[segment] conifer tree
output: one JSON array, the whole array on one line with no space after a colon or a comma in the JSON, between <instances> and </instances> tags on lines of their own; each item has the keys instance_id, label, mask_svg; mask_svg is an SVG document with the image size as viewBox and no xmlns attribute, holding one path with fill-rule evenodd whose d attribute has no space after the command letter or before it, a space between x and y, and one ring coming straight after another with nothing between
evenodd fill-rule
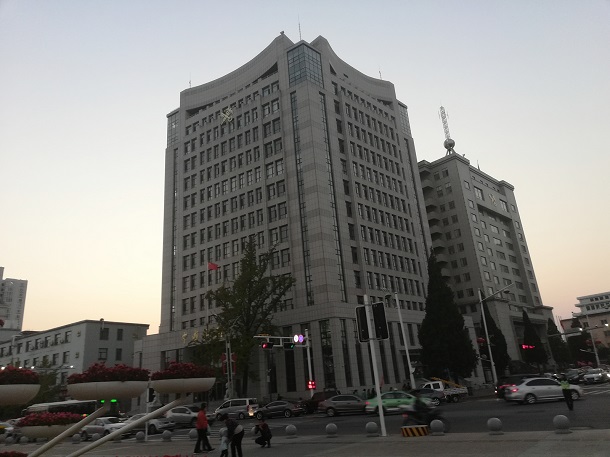
<instances>
[{"instance_id":1,"label":"conifer tree","mask_svg":"<svg viewBox=\"0 0 610 457\"><path fill-rule=\"evenodd\" d=\"M547 324L547 336L551 352L551 356L560 367L566 366L570 360L570 353L566 342L562 339L561 334L552 319L549 317Z\"/></svg>"},{"instance_id":2,"label":"conifer tree","mask_svg":"<svg viewBox=\"0 0 610 457\"><path fill-rule=\"evenodd\" d=\"M524 327L524 335L523 344L524 346L521 350L524 362L537 364L539 366L545 364L548 359L548 357L534 326L531 321L525 309L524 308L522 316Z\"/></svg>"},{"instance_id":3,"label":"conifer tree","mask_svg":"<svg viewBox=\"0 0 610 457\"><path fill-rule=\"evenodd\" d=\"M497 374L500 376L504 373L510 362L510 357L508 353L506 340L503 334L493 319L485 302L483 304L483 309L485 313L485 317L488 330L492 353Z\"/></svg>"}]
</instances>

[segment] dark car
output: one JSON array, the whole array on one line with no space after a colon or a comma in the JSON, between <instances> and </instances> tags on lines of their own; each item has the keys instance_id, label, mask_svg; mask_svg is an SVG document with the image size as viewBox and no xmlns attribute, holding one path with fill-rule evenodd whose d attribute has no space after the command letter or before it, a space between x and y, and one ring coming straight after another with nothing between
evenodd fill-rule
<instances>
[{"instance_id":1,"label":"dark car","mask_svg":"<svg viewBox=\"0 0 610 457\"><path fill-rule=\"evenodd\" d=\"M568 382L571 384L579 384L584 382L584 377L586 373L585 370L581 369L570 369L564 373Z\"/></svg>"},{"instance_id":2,"label":"dark car","mask_svg":"<svg viewBox=\"0 0 610 457\"><path fill-rule=\"evenodd\" d=\"M340 392L335 390L327 390L319 392L315 392L310 399L300 400L299 404L304 410L308 414L314 413L317 409L320 402L327 399L340 394Z\"/></svg>"},{"instance_id":3,"label":"dark car","mask_svg":"<svg viewBox=\"0 0 610 457\"><path fill-rule=\"evenodd\" d=\"M278 400L269 403L259 408L254 411L254 416L258 419L277 417L284 417L288 418L292 416L298 416L304 413L304 409L294 402L282 400Z\"/></svg>"},{"instance_id":4,"label":"dark car","mask_svg":"<svg viewBox=\"0 0 610 457\"><path fill-rule=\"evenodd\" d=\"M446 401L446 398L443 392L429 388L423 388L419 389L414 389L407 392L415 396L418 394L423 397L428 398L433 406L438 406L441 401Z\"/></svg>"},{"instance_id":5,"label":"dark car","mask_svg":"<svg viewBox=\"0 0 610 457\"><path fill-rule=\"evenodd\" d=\"M318 411L326 414L327 416L332 417L338 414L349 413L365 413L366 402L359 397L351 394L349 395L337 395L322 401L318 405Z\"/></svg>"},{"instance_id":6,"label":"dark car","mask_svg":"<svg viewBox=\"0 0 610 457\"><path fill-rule=\"evenodd\" d=\"M504 399L505 397L505 389L516 385L520 383L524 379L536 377L541 376L538 374L514 374L500 378L496 386L495 390L497 398Z\"/></svg>"}]
</instances>

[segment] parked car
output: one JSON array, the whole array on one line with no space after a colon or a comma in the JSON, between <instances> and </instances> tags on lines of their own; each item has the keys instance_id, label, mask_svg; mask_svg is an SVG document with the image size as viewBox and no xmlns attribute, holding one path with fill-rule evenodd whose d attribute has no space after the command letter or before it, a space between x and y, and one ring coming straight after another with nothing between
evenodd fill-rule
<instances>
[{"instance_id":1,"label":"parked car","mask_svg":"<svg viewBox=\"0 0 610 457\"><path fill-rule=\"evenodd\" d=\"M400 412L400 405L412 405L415 403L416 397L406 392L400 391L389 391L381 394L381 402L384 413L395 412ZM375 397L375 398L367 400L365 409L366 413L373 413L378 414L379 410L379 397ZM430 400L424 397L423 399L426 403L430 403Z\"/></svg>"},{"instance_id":2,"label":"parked car","mask_svg":"<svg viewBox=\"0 0 610 457\"><path fill-rule=\"evenodd\" d=\"M505 398L505 389L516 385L524 379L537 377L541 376L538 374L512 374L514 375L505 376L500 379L497 384L495 390L496 396L501 399Z\"/></svg>"},{"instance_id":3,"label":"parked car","mask_svg":"<svg viewBox=\"0 0 610 457\"><path fill-rule=\"evenodd\" d=\"M561 384L557 381L546 377L526 378L516 385L506 389L505 394L505 400L511 402L520 402L526 404L533 404L539 401L558 400L564 400ZM582 388L578 385L570 384L570 389L573 401L579 399L583 394Z\"/></svg>"},{"instance_id":4,"label":"parked car","mask_svg":"<svg viewBox=\"0 0 610 457\"><path fill-rule=\"evenodd\" d=\"M319 392L315 392L311 398L302 400L298 403L304 410L308 414L314 413L318 408L320 402L327 399L340 394L340 392L336 390L326 390Z\"/></svg>"},{"instance_id":5,"label":"parked car","mask_svg":"<svg viewBox=\"0 0 610 457\"><path fill-rule=\"evenodd\" d=\"M293 416L298 416L304 413L304 409L294 402L282 400L278 400L269 403L259 408L254 411L254 416L258 419L277 417L281 417L282 416L287 418Z\"/></svg>"},{"instance_id":6,"label":"parked car","mask_svg":"<svg viewBox=\"0 0 610 457\"><path fill-rule=\"evenodd\" d=\"M356 395L350 395L342 394L334 396L322 401L318 405L318 411L326 414L327 416L332 417L338 414L351 413L365 413L366 402Z\"/></svg>"},{"instance_id":7,"label":"parked car","mask_svg":"<svg viewBox=\"0 0 610 457\"><path fill-rule=\"evenodd\" d=\"M129 434L135 434L140 431L144 431L147 429L149 435L160 433L166 430L172 430L177 426L174 422L169 419L165 417L157 417L149 420L144 424L139 425L129 431ZM146 415L145 413L141 413L132 416L123 422L125 426L129 425L134 422L140 419Z\"/></svg>"},{"instance_id":8,"label":"parked car","mask_svg":"<svg viewBox=\"0 0 610 457\"><path fill-rule=\"evenodd\" d=\"M124 427L124 422L122 422L116 417L101 417L96 419L92 422L82 428L80 432L81 438L83 442L89 439L95 434L99 434L100 436L104 436L109 434L120 428Z\"/></svg>"},{"instance_id":9,"label":"parked car","mask_svg":"<svg viewBox=\"0 0 610 457\"><path fill-rule=\"evenodd\" d=\"M254 416L254 411L259 408L258 402L256 398L239 398L235 399L227 400L223 403L215 410L214 415L218 421L222 415L225 414L232 418L243 419Z\"/></svg>"},{"instance_id":10,"label":"parked car","mask_svg":"<svg viewBox=\"0 0 610 457\"><path fill-rule=\"evenodd\" d=\"M570 384L579 384L584 382L585 370L578 368L580 369L571 369L565 372L564 374Z\"/></svg>"},{"instance_id":11,"label":"parked car","mask_svg":"<svg viewBox=\"0 0 610 457\"><path fill-rule=\"evenodd\" d=\"M443 392L434 389L428 388L421 388L419 389L414 389L407 392L414 396L418 394L421 396L430 400L430 404L434 406L438 406L441 401L447 401L447 398Z\"/></svg>"},{"instance_id":12,"label":"parked car","mask_svg":"<svg viewBox=\"0 0 610 457\"><path fill-rule=\"evenodd\" d=\"M600 368L596 368L588 370L584 376L584 382L588 384L597 383L602 383L610 381L610 373Z\"/></svg>"}]
</instances>

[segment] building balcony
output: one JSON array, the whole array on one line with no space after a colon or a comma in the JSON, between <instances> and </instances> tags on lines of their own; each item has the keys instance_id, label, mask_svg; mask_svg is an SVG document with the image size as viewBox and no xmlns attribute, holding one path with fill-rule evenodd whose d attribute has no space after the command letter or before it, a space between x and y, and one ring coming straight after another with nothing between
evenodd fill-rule
<instances>
[{"instance_id":1,"label":"building balcony","mask_svg":"<svg viewBox=\"0 0 610 457\"><path fill-rule=\"evenodd\" d=\"M422 190L425 192L427 189L432 190L434 189L434 185L432 181L433 180L428 177L422 177L421 180Z\"/></svg>"},{"instance_id":2,"label":"building balcony","mask_svg":"<svg viewBox=\"0 0 610 457\"><path fill-rule=\"evenodd\" d=\"M437 211L434 210L426 212L429 223L433 223L433 221L437 221L436 222L440 221L440 216Z\"/></svg>"}]
</instances>

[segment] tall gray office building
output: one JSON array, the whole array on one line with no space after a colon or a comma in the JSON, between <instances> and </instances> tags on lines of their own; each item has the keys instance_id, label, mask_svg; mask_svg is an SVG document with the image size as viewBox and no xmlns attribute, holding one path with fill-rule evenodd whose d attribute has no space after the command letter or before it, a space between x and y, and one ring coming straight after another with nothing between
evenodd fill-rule
<instances>
[{"instance_id":1,"label":"tall gray office building","mask_svg":"<svg viewBox=\"0 0 610 457\"><path fill-rule=\"evenodd\" d=\"M478 289L486 300L491 315L507 340L508 352L512 360L522 360L521 345L523 341L523 310L526 310L549 354L546 332L548 318L553 319L552 308L544 305L539 290L530 251L525 236L524 226L518 209L513 186L505 181L496 179L470 164L469 160L453 151L454 142L449 138L445 143L448 152L445 156L433 162L421 161L419 167L433 249L439 262L443 265L443 272L454 292L455 299L462 314L472 317L479 337L485 337L482 325Z\"/></svg>"},{"instance_id":2,"label":"tall gray office building","mask_svg":"<svg viewBox=\"0 0 610 457\"><path fill-rule=\"evenodd\" d=\"M334 386L345 391L373 385L368 347L358 342L355 329L355 310L367 294L372 302L384 300L387 291L396 291L406 325L408 347L418 348L417 327L423 318L427 279L426 256L430 243L417 165L406 105L398 101L391 82L368 77L338 58L325 38L294 43L282 33L254 59L224 77L181 92L179 108L168 114L165 187L162 302L160 335L148 337L144 354L145 364L151 367L184 357L185 349L219 310L203 298L206 292L236 277L245 240L253 236L260 251L276 246L271 274L292 274L297 282L273 318L284 336L309 331L312 348L313 370L318 389ZM294 396L305 395L308 376L305 352L298 348L294 351L274 350L268 361L257 352L262 382L247 394L264 396L269 390L265 379L269 373L270 391ZM401 385L409 377L395 302L386 301L390 337L380 345L380 370L386 385ZM219 266L211 271L208 264Z\"/></svg>"},{"instance_id":3,"label":"tall gray office building","mask_svg":"<svg viewBox=\"0 0 610 457\"><path fill-rule=\"evenodd\" d=\"M28 281L11 278L4 278L4 267L0 267L0 318L3 322L2 328L6 330L22 330Z\"/></svg>"}]
</instances>

